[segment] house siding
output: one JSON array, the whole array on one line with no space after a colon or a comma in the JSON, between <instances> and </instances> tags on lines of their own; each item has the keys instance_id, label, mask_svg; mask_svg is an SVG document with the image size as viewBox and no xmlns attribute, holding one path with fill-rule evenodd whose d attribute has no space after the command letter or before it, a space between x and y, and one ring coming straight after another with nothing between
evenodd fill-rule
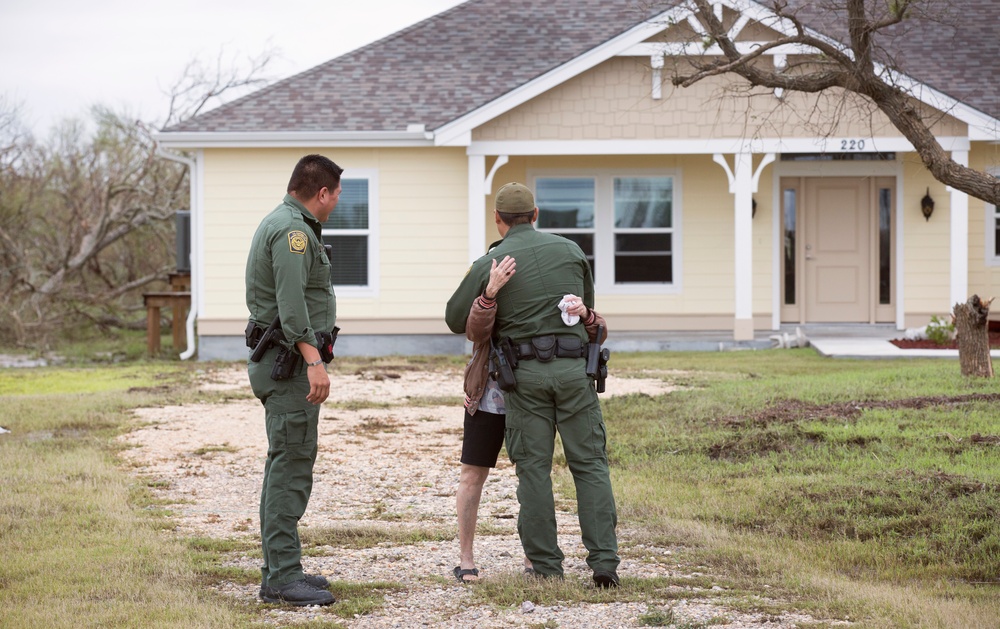
<instances>
[{"instance_id":1,"label":"house siding","mask_svg":"<svg viewBox=\"0 0 1000 629\"><path fill-rule=\"evenodd\" d=\"M378 292L372 297L338 296L339 319L344 322L355 320L427 319L435 321L425 332L448 332L442 320L443 306L467 266L467 159L460 149L314 149L221 149L204 151L204 302L199 312L199 325L214 334L239 334L246 319L244 273L249 243L260 220L280 202L293 167L300 157L311 152L325 154L346 169L345 176L350 177L352 168L377 171L378 226L372 235L379 240ZM412 331L404 323L400 332Z\"/></svg>"}]
</instances>

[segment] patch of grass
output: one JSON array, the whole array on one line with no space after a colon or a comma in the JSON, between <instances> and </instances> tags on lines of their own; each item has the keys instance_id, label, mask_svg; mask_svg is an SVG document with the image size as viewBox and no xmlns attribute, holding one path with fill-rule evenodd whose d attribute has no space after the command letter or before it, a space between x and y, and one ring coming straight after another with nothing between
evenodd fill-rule
<instances>
[{"instance_id":1,"label":"patch of grass","mask_svg":"<svg viewBox=\"0 0 1000 629\"><path fill-rule=\"evenodd\" d=\"M219 445L211 445L200 447L192 452L193 455L200 456L217 452L222 452L233 453L238 452L238 449L226 443Z\"/></svg>"},{"instance_id":2,"label":"patch of grass","mask_svg":"<svg viewBox=\"0 0 1000 629\"><path fill-rule=\"evenodd\" d=\"M328 527L314 527L300 529L300 537L304 545L359 549L376 547L381 544L408 545L430 542L450 541L456 539L457 531L453 528L443 528L431 529L427 528L395 527L372 525L362 525L358 526Z\"/></svg>"},{"instance_id":3,"label":"patch of grass","mask_svg":"<svg viewBox=\"0 0 1000 629\"><path fill-rule=\"evenodd\" d=\"M0 439L0 460L18 463L4 466L4 482L0 484L0 602L5 626L78 627L83 618L90 626L151 626L180 625L193 627L248 626L251 617L202 586L194 554L179 541L159 531L172 526L149 489L118 466L113 438L128 426L132 407L159 404L190 398L192 368L146 365L118 367L56 368L34 371L0 370L0 400L5 412L4 425L13 431Z\"/></svg>"},{"instance_id":4,"label":"patch of grass","mask_svg":"<svg viewBox=\"0 0 1000 629\"><path fill-rule=\"evenodd\" d=\"M443 406L453 408L461 408L464 403L464 397L460 396L409 396L404 403L397 404L400 406L417 407L434 407Z\"/></svg>"},{"instance_id":5,"label":"patch of grass","mask_svg":"<svg viewBox=\"0 0 1000 629\"><path fill-rule=\"evenodd\" d=\"M342 581L333 581L329 588L338 602L329 607L332 613L344 618L352 618L372 613L383 606L385 602L384 595L385 591L399 591L405 589L405 585L395 582L386 582L378 581L374 582L358 583Z\"/></svg>"},{"instance_id":6,"label":"patch of grass","mask_svg":"<svg viewBox=\"0 0 1000 629\"><path fill-rule=\"evenodd\" d=\"M673 608L669 608L662 610L654 610L640 615L637 620L639 626L658 627L670 626L675 624L675 616Z\"/></svg>"},{"instance_id":7,"label":"patch of grass","mask_svg":"<svg viewBox=\"0 0 1000 629\"><path fill-rule=\"evenodd\" d=\"M367 400L354 399L350 400L324 403L324 409L341 409L349 411L357 411L369 409L387 409L392 407L393 405L387 402L379 402L372 400Z\"/></svg>"},{"instance_id":8,"label":"patch of grass","mask_svg":"<svg viewBox=\"0 0 1000 629\"><path fill-rule=\"evenodd\" d=\"M995 625L1000 621L1000 603L984 604L973 585L995 580L1000 571L1000 531L995 522L1000 509L1000 451L988 436L996 434L994 383L986 379L964 379L953 361L829 361L804 350L782 352L652 355L651 367L670 359L675 369L703 373L703 386L654 397L642 394L602 399L609 435L609 454L621 521L660 537L663 545L686 545L711 574L728 575L738 592L751 592L768 584L771 593L795 601L793 606L821 618L866 618L875 626L918 626L920 615L963 619L945 621L941 626ZM572 495L571 476L561 473L554 477L562 494ZM922 592L915 606L911 592ZM761 606L746 598L748 608Z\"/></svg>"}]
</instances>

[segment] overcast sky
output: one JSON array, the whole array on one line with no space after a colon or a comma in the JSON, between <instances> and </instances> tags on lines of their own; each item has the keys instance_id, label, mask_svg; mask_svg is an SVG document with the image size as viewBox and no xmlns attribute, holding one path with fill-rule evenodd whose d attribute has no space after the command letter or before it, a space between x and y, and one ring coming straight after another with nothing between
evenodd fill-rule
<instances>
[{"instance_id":1,"label":"overcast sky","mask_svg":"<svg viewBox=\"0 0 1000 629\"><path fill-rule=\"evenodd\" d=\"M269 49L279 54L266 73L273 78L285 78L357 48L456 5L460 0L149 0L0 0L0 100L20 106L21 118L39 137L47 135L52 125L65 117L86 117L91 104L102 103L147 121L161 121L166 116L169 87L181 76L186 65L195 58L211 66L221 51L227 61L247 59Z\"/></svg>"}]
</instances>

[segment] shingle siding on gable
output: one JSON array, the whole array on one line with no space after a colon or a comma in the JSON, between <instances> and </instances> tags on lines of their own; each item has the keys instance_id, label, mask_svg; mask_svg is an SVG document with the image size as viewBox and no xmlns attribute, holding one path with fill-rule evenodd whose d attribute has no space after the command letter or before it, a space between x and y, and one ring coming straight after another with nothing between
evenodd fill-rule
<instances>
[{"instance_id":1,"label":"shingle siding on gable","mask_svg":"<svg viewBox=\"0 0 1000 629\"><path fill-rule=\"evenodd\" d=\"M651 99L651 77L649 65L630 56L612 59L481 126L473 132L473 139L479 141L530 141L555 140L742 138L749 132L768 137L815 137L817 128L829 128L831 120L837 120L836 135L856 137L896 137L900 134L879 111L867 113L870 108L864 105L855 116L837 111L842 96L834 91L819 95L789 93L783 103L766 90L758 89L754 98L747 100L742 79L727 76L708 78L687 89L664 87L664 99ZM937 119L933 128L938 135L963 135L967 133L966 125L951 117L927 110L927 117ZM727 92L727 87L738 86L737 92Z\"/></svg>"}]
</instances>

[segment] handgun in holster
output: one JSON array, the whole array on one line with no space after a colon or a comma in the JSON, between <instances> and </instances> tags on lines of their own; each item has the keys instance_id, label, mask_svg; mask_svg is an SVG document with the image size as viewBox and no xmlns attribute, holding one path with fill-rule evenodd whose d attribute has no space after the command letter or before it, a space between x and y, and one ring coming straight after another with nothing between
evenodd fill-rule
<instances>
[{"instance_id":1,"label":"handgun in holster","mask_svg":"<svg viewBox=\"0 0 1000 629\"><path fill-rule=\"evenodd\" d=\"M607 363L610 357L610 351L601 347L599 340L604 336L604 325L599 325L597 329L596 342L589 343L586 370L587 375L595 380L595 384L597 393L603 393L605 390L605 382L608 374Z\"/></svg>"},{"instance_id":2,"label":"handgun in holster","mask_svg":"<svg viewBox=\"0 0 1000 629\"><path fill-rule=\"evenodd\" d=\"M247 346L253 350L250 356L249 360L253 362L259 362L263 357L266 351L276 343L276 332L280 335L280 318L276 315L274 319L262 333L260 332L261 328L252 321L249 322L245 332Z\"/></svg>"},{"instance_id":3,"label":"handgun in holster","mask_svg":"<svg viewBox=\"0 0 1000 629\"><path fill-rule=\"evenodd\" d=\"M509 391L516 388L516 380L514 371L517 367L517 357L510 338L506 337L494 343L490 357L490 371L502 391Z\"/></svg>"}]
</instances>

